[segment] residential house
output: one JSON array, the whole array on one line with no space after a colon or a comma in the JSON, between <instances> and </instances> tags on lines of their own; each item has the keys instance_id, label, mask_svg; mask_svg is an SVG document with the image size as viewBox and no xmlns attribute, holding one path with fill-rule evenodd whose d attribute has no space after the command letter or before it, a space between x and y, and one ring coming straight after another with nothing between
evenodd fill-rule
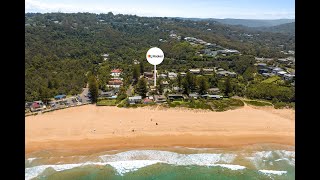
<instances>
[{"instance_id":1,"label":"residential house","mask_svg":"<svg viewBox=\"0 0 320 180\"><path fill-rule=\"evenodd\" d=\"M168 87L169 83L168 81L162 81L161 83L164 87Z\"/></svg>"},{"instance_id":2,"label":"residential house","mask_svg":"<svg viewBox=\"0 0 320 180\"><path fill-rule=\"evenodd\" d=\"M154 95L154 101L157 103L162 103L166 102L167 98L163 95Z\"/></svg>"},{"instance_id":3,"label":"residential house","mask_svg":"<svg viewBox=\"0 0 320 180\"><path fill-rule=\"evenodd\" d=\"M152 86L154 85L150 86L150 92L155 92L157 90L156 87L157 86ZM152 81L152 85L154 82L155 81Z\"/></svg>"},{"instance_id":4,"label":"residential house","mask_svg":"<svg viewBox=\"0 0 320 180\"><path fill-rule=\"evenodd\" d=\"M275 75L272 73L262 73L262 76L266 77L270 77Z\"/></svg>"},{"instance_id":5,"label":"residential house","mask_svg":"<svg viewBox=\"0 0 320 180\"><path fill-rule=\"evenodd\" d=\"M209 68L203 68L202 71L203 69L203 74L213 74L214 70L215 69Z\"/></svg>"},{"instance_id":6,"label":"residential house","mask_svg":"<svg viewBox=\"0 0 320 180\"><path fill-rule=\"evenodd\" d=\"M295 80L295 75L289 74L284 74L283 78L285 79L283 80L290 81Z\"/></svg>"},{"instance_id":7,"label":"residential house","mask_svg":"<svg viewBox=\"0 0 320 180\"><path fill-rule=\"evenodd\" d=\"M165 74L159 74L158 77L165 78L169 77Z\"/></svg>"},{"instance_id":8,"label":"residential house","mask_svg":"<svg viewBox=\"0 0 320 180\"><path fill-rule=\"evenodd\" d=\"M119 87L123 85L123 84L122 80L116 79L114 80L110 80L107 85L107 87L118 88L116 89L121 88Z\"/></svg>"},{"instance_id":9,"label":"residential house","mask_svg":"<svg viewBox=\"0 0 320 180\"><path fill-rule=\"evenodd\" d=\"M224 69L223 68L219 68L215 70L217 71L215 72L224 71Z\"/></svg>"},{"instance_id":10,"label":"residential house","mask_svg":"<svg viewBox=\"0 0 320 180\"><path fill-rule=\"evenodd\" d=\"M141 63L137 60L134 60L133 63L136 65Z\"/></svg>"},{"instance_id":11,"label":"residential house","mask_svg":"<svg viewBox=\"0 0 320 180\"><path fill-rule=\"evenodd\" d=\"M122 70L120 69L114 69L112 70L110 75L113 77L119 77L121 74Z\"/></svg>"},{"instance_id":12,"label":"residential house","mask_svg":"<svg viewBox=\"0 0 320 180\"><path fill-rule=\"evenodd\" d=\"M282 77L286 74L288 73L284 71L280 71L276 73L278 74L277 75L281 77Z\"/></svg>"},{"instance_id":13,"label":"residential house","mask_svg":"<svg viewBox=\"0 0 320 180\"><path fill-rule=\"evenodd\" d=\"M207 90L209 94L214 95L216 95L220 93L220 89L218 88L210 88Z\"/></svg>"},{"instance_id":14,"label":"residential house","mask_svg":"<svg viewBox=\"0 0 320 180\"><path fill-rule=\"evenodd\" d=\"M190 93L189 96L190 100L191 98L196 99L197 99L201 96L197 93Z\"/></svg>"},{"instance_id":15,"label":"residential house","mask_svg":"<svg viewBox=\"0 0 320 180\"><path fill-rule=\"evenodd\" d=\"M237 50L229 49L226 49L222 50L218 50L218 53L225 54L237 54L241 53Z\"/></svg>"},{"instance_id":16,"label":"residential house","mask_svg":"<svg viewBox=\"0 0 320 180\"><path fill-rule=\"evenodd\" d=\"M186 76L186 73L184 72L182 72L180 73L181 77L182 77Z\"/></svg>"},{"instance_id":17,"label":"residential house","mask_svg":"<svg viewBox=\"0 0 320 180\"><path fill-rule=\"evenodd\" d=\"M238 75L234 72L226 71L218 71L217 74L218 77L223 77L228 76L233 78L237 76Z\"/></svg>"},{"instance_id":18,"label":"residential house","mask_svg":"<svg viewBox=\"0 0 320 180\"><path fill-rule=\"evenodd\" d=\"M281 58L276 61L282 64L288 64L290 62L285 58Z\"/></svg>"},{"instance_id":19,"label":"residential house","mask_svg":"<svg viewBox=\"0 0 320 180\"><path fill-rule=\"evenodd\" d=\"M269 69L259 69L258 72L259 74L268 73L269 73Z\"/></svg>"},{"instance_id":20,"label":"residential house","mask_svg":"<svg viewBox=\"0 0 320 180\"><path fill-rule=\"evenodd\" d=\"M195 74L200 74L200 69L189 69L190 73Z\"/></svg>"},{"instance_id":21,"label":"residential house","mask_svg":"<svg viewBox=\"0 0 320 180\"><path fill-rule=\"evenodd\" d=\"M169 72L168 75L169 79L173 79L177 78L177 73L171 72Z\"/></svg>"},{"instance_id":22,"label":"residential house","mask_svg":"<svg viewBox=\"0 0 320 180\"><path fill-rule=\"evenodd\" d=\"M103 57L104 61L106 61L108 59L109 55L110 54L105 53L107 54L100 55Z\"/></svg>"},{"instance_id":23,"label":"residential house","mask_svg":"<svg viewBox=\"0 0 320 180\"><path fill-rule=\"evenodd\" d=\"M258 69L266 69L267 68L267 64L265 63L258 63L257 66Z\"/></svg>"},{"instance_id":24,"label":"residential house","mask_svg":"<svg viewBox=\"0 0 320 180\"><path fill-rule=\"evenodd\" d=\"M144 72L144 77L149 78L153 78L154 77L154 73L152 72Z\"/></svg>"},{"instance_id":25,"label":"residential house","mask_svg":"<svg viewBox=\"0 0 320 180\"><path fill-rule=\"evenodd\" d=\"M275 74L276 74L281 71L283 71L283 69L278 67L276 67L272 69L272 73Z\"/></svg>"},{"instance_id":26,"label":"residential house","mask_svg":"<svg viewBox=\"0 0 320 180\"><path fill-rule=\"evenodd\" d=\"M255 57L256 62L257 61L264 62L272 61L274 59L272 58L265 58L261 57L263 58Z\"/></svg>"},{"instance_id":27,"label":"residential house","mask_svg":"<svg viewBox=\"0 0 320 180\"><path fill-rule=\"evenodd\" d=\"M175 86L171 88L173 89L172 90L175 92L182 92L183 89L179 87Z\"/></svg>"},{"instance_id":28,"label":"residential house","mask_svg":"<svg viewBox=\"0 0 320 180\"><path fill-rule=\"evenodd\" d=\"M103 92L105 91L100 91L99 96L102 97L111 97L115 95L116 94L114 90L110 90L112 91Z\"/></svg>"},{"instance_id":29,"label":"residential house","mask_svg":"<svg viewBox=\"0 0 320 180\"><path fill-rule=\"evenodd\" d=\"M182 100L186 99L186 96L182 94L168 94L168 99L171 100Z\"/></svg>"},{"instance_id":30,"label":"residential house","mask_svg":"<svg viewBox=\"0 0 320 180\"><path fill-rule=\"evenodd\" d=\"M129 104L134 104L141 103L142 99L142 96L131 96L133 97L129 97L128 100Z\"/></svg>"}]
</instances>

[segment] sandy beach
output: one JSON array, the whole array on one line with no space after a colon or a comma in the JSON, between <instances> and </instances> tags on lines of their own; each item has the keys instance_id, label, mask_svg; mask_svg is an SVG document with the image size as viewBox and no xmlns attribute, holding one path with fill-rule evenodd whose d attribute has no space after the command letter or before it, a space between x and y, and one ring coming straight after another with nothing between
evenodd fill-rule
<instances>
[{"instance_id":1,"label":"sandy beach","mask_svg":"<svg viewBox=\"0 0 320 180\"><path fill-rule=\"evenodd\" d=\"M213 112L209 111L180 109L175 108L169 109L150 107L131 109L112 107L88 105L50 112L34 116L29 116L25 118L26 127L25 131L26 139L26 154L43 150L52 150L68 152L96 152L114 149L139 148L151 148L176 146L195 147L231 147L263 143L272 143L286 145L294 145L295 134L294 130L295 126L294 114L294 110L290 109L274 109L270 107L256 107L246 106L235 110L231 110L224 112Z\"/></svg>"}]
</instances>

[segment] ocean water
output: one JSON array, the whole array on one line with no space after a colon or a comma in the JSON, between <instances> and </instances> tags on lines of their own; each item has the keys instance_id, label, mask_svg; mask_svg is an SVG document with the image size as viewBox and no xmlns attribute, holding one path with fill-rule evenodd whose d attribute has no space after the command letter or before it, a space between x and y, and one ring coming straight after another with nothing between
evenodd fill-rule
<instances>
[{"instance_id":1,"label":"ocean water","mask_svg":"<svg viewBox=\"0 0 320 180\"><path fill-rule=\"evenodd\" d=\"M295 153L294 149L282 148L234 149L200 148L175 147L168 149L145 149L118 151L110 151L98 153L90 155L72 156L58 156L45 152L34 153L28 156L25 161L25 180L35 179L48 180L74 180L98 180L102 179L121 180L145 180L149 179L158 180L184 180L188 179L195 180L218 179L218 180L231 179L278 179L280 180L295 179Z\"/></svg>"}]
</instances>

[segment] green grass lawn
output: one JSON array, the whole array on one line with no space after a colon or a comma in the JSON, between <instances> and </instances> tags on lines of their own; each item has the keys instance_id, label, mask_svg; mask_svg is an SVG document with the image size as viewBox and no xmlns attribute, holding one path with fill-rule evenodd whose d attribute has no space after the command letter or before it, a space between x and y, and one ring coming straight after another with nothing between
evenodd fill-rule
<instances>
[{"instance_id":1,"label":"green grass lawn","mask_svg":"<svg viewBox=\"0 0 320 180\"><path fill-rule=\"evenodd\" d=\"M250 105L259 106L272 106L272 103L264 101L249 100L243 100L244 102Z\"/></svg>"},{"instance_id":2,"label":"green grass lawn","mask_svg":"<svg viewBox=\"0 0 320 180\"><path fill-rule=\"evenodd\" d=\"M100 100L95 104L98 106L116 106L116 100L112 100L102 99L104 100Z\"/></svg>"},{"instance_id":3,"label":"green grass lawn","mask_svg":"<svg viewBox=\"0 0 320 180\"><path fill-rule=\"evenodd\" d=\"M262 83L272 83L277 81L281 79L279 76L273 76L269 78L262 81Z\"/></svg>"},{"instance_id":4,"label":"green grass lawn","mask_svg":"<svg viewBox=\"0 0 320 180\"><path fill-rule=\"evenodd\" d=\"M214 110L219 111L225 111L231 109L235 109L233 108L244 106L244 104L241 100L237 99L229 98L225 98L221 100L210 100L209 104L213 107Z\"/></svg>"}]
</instances>

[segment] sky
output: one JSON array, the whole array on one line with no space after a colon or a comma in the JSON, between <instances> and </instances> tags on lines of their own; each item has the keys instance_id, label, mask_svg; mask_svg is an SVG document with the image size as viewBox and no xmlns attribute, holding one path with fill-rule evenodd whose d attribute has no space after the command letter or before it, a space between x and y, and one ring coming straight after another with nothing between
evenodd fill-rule
<instances>
[{"instance_id":1,"label":"sky","mask_svg":"<svg viewBox=\"0 0 320 180\"><path fill-rule=\"evenodd\" d=\"M295 0L156 0L95 0L25 0L25 12L43 13L52 12L77 13L78 12L103 13L111 12L115 14L127 14L152 17L175 17L198 18L218 18L255 19L295 19Z\"/></svg>"}]
</instances>

